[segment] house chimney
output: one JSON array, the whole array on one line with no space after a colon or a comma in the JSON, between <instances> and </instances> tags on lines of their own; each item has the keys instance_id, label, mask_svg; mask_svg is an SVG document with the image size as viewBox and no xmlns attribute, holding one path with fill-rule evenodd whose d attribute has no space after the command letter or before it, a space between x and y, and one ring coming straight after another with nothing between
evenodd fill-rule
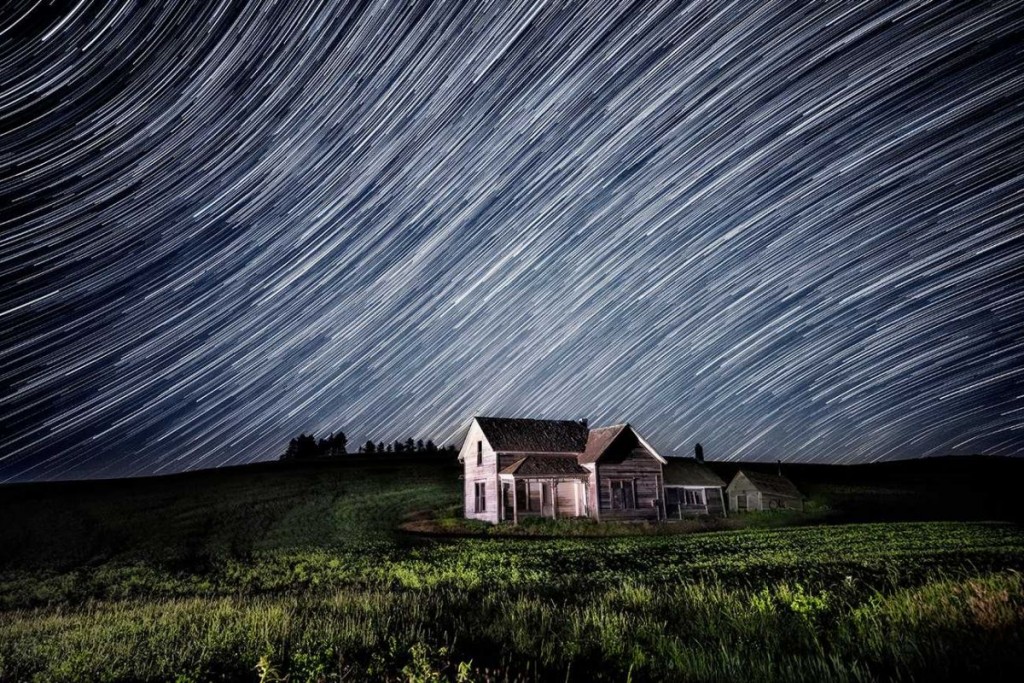
<instances>
[{"instance_id":1,"label":"house chimney","mask_svg":"<svg viewBox=\"0 0 1024 683\"><path fill-rule=\"evenodd\" d=\"M700 443L696 443L694 450L694 456L697 462L704 462L704 458L703 449Z\"/></svg>"},{"instance_id":2,"label":"house chimney","mask_svg":"<svg viewBox=\"0 0 1024 683\"><path fill-rule=\"evenodd\" d=\"M588 418L581 418L579 421L581 425L585 428L588 428Z\"/></svg>"},{"instance_id":3,"label":"house chimney","mask_svg":"<svg viewBox=\"0 0 1024 683\"><path fill-rule=\"evenodd\" d=\"M781 459L777 459L777 474L782 477L781 466Z\"/></svg>"}]
</instances>

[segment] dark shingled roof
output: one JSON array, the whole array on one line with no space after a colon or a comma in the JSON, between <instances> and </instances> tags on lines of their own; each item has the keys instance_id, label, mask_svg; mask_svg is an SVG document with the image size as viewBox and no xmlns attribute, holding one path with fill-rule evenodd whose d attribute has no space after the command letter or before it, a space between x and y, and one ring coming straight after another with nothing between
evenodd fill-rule
<instances>
[{"instance_id":1,"label":"dark shingled roof","mask_svg":"<svg viewBox=\"0 0 1024 683\"><path fill-rule=\"evenodd\" d=\"M538 476L588 476L588 471L577 463L575 456L531 455L518 460L501 471L500 474L510 474L533 477Z\"/></svg>"},{"instance_id":2,"label":"dark shingled roof","mask_svg":"<svg viewBox=\"0 0 1024 683\"><path fill-rule=\"evenodd\" d=\"M612 443L615 439L628 425L623 424L606 427L591 429L586 442L585 450L579 458L579 462L586 464L594 463Z\"/></svg>"},{"instance_id":3,"label":"dark shingled roof","mask_svg":"<svg viewBox=\"0 0 1024 683\"><path fill-rule=\"evenodd\" d=\"M578 453L583 451L587 443L588 427L580 421L562 421L489 417L477 417L476 419L491 446L496 452L527 453Z\"/></svg>"},{"instance_id":4,"label":"dark shingled roof","mask_svg":"<svg viewBox=\"0 0 1024 683\"><path fill-rule=\"evenodd\" d=\"M664 482L665 486L688 486L721 487L726 486L725 482L706 466L692 458L670 457L663 470Z\"/></svg>"},{"instance_id":5,"label":"dark shingled roof","mask_svg":"<svg viewBox=\"0 0 1024 683\"><path fill-rule=\"evenodd\" d=\"M794 484L788 479L781 475L756 472L745 470L740 470L736 475L743 474L748 479L755 488L761 492L770 494L796 498L801 498L801 494Z\"/></svg>"}]
</instances>

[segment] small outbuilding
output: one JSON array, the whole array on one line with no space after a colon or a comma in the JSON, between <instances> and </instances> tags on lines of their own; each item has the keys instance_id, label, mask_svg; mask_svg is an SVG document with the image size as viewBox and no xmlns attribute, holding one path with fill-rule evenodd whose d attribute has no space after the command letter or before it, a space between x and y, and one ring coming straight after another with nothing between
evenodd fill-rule
<instances>
[{"instance_id":1,"label":"small outbuilding","mask_svg":"<svg viewBox=\"0 0 1024 683\"><path fill-rule=\"evenodd\" d=\"M693 458L676 458L667 458L663 469L666 515L668 519L679 519L690 516L705 515L726 516L724 489L726 485L724 481L705 465Z\"/></svg>"},{"instance_id":2,"label":"small outbuilding","mask_svg":"<svg viewBox=\"0 0 1024 683\"><path fill-rule=\"evenodd\" d=\"M802 496L794 484L787 478L780 474L770 474L745 470L739 470L726 489L730 508L736 512L784 509L803 509Z\"/></svg>"}]
</instances>

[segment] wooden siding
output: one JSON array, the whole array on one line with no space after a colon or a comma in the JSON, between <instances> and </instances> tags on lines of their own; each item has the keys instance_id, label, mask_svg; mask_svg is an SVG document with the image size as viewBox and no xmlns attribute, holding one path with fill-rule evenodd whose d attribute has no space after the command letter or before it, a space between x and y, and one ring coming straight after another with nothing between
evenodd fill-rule
<instances>
[{"instance_id":1,"label":"wooden siding","mask_svg":"<svg viewBox=\"0 0 1024 683\"><path fill-rule=\"evenodd\" d=\"M464 514L466 518L495 523L499 521L500 493L498 482L498 459L475 419L470 428L459 456L463 461L464 491ZM479 513L475 511L475 484L483 481L486 494L486 511ZM482 465L477 465L477 443L482 441Z\"/></svg>"},{"instance_id":2,"label":"wooden siding","mask_svg":"<svg viewBox=\"0 0 1024 683\"><path fill-rule=\"evenodd\" d=\"M556 483L557 497L557 508L556 512L558 517L572 517L577 515L577 497L578 485L573 481L564 481Z\"/></svg>"},{"instance_id":3,"label":"wooden siding","mask_svg":"<svg viewBox=\"0 0 1024 683\"><path fill-rule=\"evenodd\" d=\"M586 483L587 490L586 503L587 501L586 515L599 521L600 517L600 512L598 503L599 499L598 492L599 478L595 464L586 464L582 466L590 472L590 474Z\"/></svg>"},{"instance_id":4,"label":"wooden siding","mask_svg":"<svg viewBox=\"0 0 1024 683\"><path fill-rule=\"evenodd\" d=\"M625 433L615 441L596 463L598 498L600 519L658 519L662 516L660 507L662 492L661 482L662 464L637 442L631 434ZM631 483L634 504L632 509L613 509L612 500L612 481L622 481Z\"/></svg>"}]
</instances>

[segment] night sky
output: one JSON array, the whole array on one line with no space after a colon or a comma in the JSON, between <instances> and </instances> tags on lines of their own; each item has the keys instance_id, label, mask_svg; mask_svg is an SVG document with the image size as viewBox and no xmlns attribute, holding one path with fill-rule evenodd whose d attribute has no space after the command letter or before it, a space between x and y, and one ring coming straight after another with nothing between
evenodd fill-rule
<instances>
[{"instance_id":1,"label":"night sky","mask_svg":"<svg viewBox=\"0 0 1024 683\"><path fill-rule=\"evenodd\" d=\"M952 453L1024 454L1024 6L1019 2L352 2L42 2L4 2L0 16L0 481L158 473L276 458L298 432L345 430L351 443L418 436L457 442L474 413L632 423L662 453L688 454L699 439L709 459L771 459L846 462Z\"/></svg>"}]
</instances>

